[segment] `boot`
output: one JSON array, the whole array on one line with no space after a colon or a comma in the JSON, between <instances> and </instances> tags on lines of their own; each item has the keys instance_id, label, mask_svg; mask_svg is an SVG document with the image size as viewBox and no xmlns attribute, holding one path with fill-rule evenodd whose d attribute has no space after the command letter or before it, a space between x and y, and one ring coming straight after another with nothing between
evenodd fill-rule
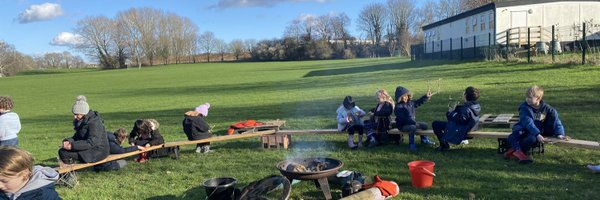
<instances>
[{"instance_id":1,"label":"boot","mask_svg":"<svg viewBox=\"0 0 600 200\"><path fill-rule=\"evenodd\" d=\"M214 152L214 151L210 149L210 145L206 145L202 147L202 151L200 152L205 153L209 153Z\"/></svg>"},{"instance_id":2,"label":"boot","mask_svg":"<svg viewBox=\"0 0 600 200\"><path fill-rule=\"evenodd\" d=\"M144 163L148 161L148 153L146 152L142 153L141 153L139 157L135 159L135 161L140 163Z\"/></svg>"},{"instance_id":3,"label":"boot","mask_svg":"<svg viewBox=\"0 0 600 200\"><path fill-rule=\"evenodd\" d=\"M440 141L440 146L435 149L435 150L443 152L443 151L447 151L450 150L450 147L448 143L444 141Z\"/></svg>"},{"instance_id":4,"label":"boot","mask_svg":"<svg viewBox=\"0 0 600 200\"><path fill-rule=\"evenodd\" d=\"M436 143L430 140L429 137L425 136L421 136L421 143L424 144L434 146Z\"/></svg>"},{"instance_id":5,"label":"boot","mask_svg":"<svg viewBox=\"0 0 600 200\"><path fill-rule=\"evenodd\" d=\"M195 152L198 153L202 153L202 149L204 149L200 146L197 146Z\"/></svg>"},{"instance_id":6,"label":"boot","mask_svg":"<svg viewBox=\"0 0 600 200\"><path fill-rule=\"evenodd\" d=\"M521 150L517 150L513 152L513 156L517 157L519 159L519 163L522 164L528 164L533 162L533 158L532 157L527 155L523 152Z\"/></svg>"},{"instance_id":7,"label":"boot","mask_svg":"<svg viewBox=\"0 0 600 200\"><path fill-rule=\"evenodd\" d=\"M354 135L349 135L348 138L348 145L351 149L355 149L357 147L354 143Z\"/></svg>"},{"instance_id":8,"label":"boot","mask_svg":"<svg viewBox=\"0 0 600 200\"><path fill-rule=\"evenodd\" d=\"M515 150L511 148L512 149L510 149L506 152L505 152L503 156L504 158L504 159L508 160L514 157L515 157L514 154Z\"/></svg>"},{"instance_id":9,"label":"boot","mask_svg":"<svg viewBox=\"0 0 600 200\"><path fill-rule=\"evenodd\" d=\"M362 134L358 136L358 146L359 148L363 147L363 135Z\"/></svg>"},{"instance_id":10,"label":"boot","mask_svg":"<svg viewBox=\"0 0 600 200\"><path fill-rule=\"evenodd\" d=\"M415 142L415 134L411 134L413 133L409 134L409 150L414 152L418 150L417 149Z\"/></svg>"}]
</instances>

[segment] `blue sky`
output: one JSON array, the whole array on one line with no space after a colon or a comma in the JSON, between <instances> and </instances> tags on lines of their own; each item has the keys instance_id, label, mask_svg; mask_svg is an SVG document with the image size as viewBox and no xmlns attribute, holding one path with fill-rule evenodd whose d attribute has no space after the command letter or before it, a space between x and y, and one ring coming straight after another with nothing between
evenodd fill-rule
<instances>
[{"instance_id":1,"label":"blue sky","mask_svg":"<svg viewBox=\"0 0 600 200\"><path fill-rule=\"evenodd\" d=\"M180 16L188 17L199 27L200 33L206 31L212 31L215 36L228 42L234 39L265 39L280 38L283 34L285 27L293 20L303 15L323 15L333 12L345 12L352 20L350 30L354 36L359 35L356 26L356 19L361 9L372 2L381 2L385 4L385 0L225 0L59 0L49 1L27 0L0 0L0 39L14 45L20 52L31 55L40 54L47 52L59 52L71 49L61 44L69 40L78 20L88 16L105 16L113 19L118 12L134 8L148 7L176 13Z\"/></svg>"}]
</instances>

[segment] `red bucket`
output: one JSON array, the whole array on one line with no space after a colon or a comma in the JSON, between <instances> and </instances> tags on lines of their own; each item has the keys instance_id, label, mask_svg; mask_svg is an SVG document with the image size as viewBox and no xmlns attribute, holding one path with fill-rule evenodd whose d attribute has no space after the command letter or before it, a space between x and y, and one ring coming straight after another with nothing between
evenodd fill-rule
<instances>
[{"instance_id":1,"label":"red bucket","mask_svg":"<svg viewBox=\"0 0 600 200\"><path fill-rule=\"evenodd\" d=\"M411 173L412 179L412 183L413 187L419 188L423 188L432 187L434 178L436 176L434 172L435 167L435 163L431 161L421 160L417 160L419 161L413 161L408 163L409 169Z\"/></svg>"}]
</instances>

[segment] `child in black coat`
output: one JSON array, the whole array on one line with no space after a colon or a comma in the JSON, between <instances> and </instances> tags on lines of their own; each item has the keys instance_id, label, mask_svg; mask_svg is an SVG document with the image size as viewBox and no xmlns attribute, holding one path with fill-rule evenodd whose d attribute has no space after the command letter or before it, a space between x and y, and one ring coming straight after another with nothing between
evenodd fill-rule
<instances>
[{"instance_id":1,"label":"child in black coat","mask_svg":"<svg viewBox=\"0 0 600 200\"><path fill-rule=\"evenodd\" d=\"M387 92L386 90L382 89L376 92L378 103L375 108L371 109L368 115L372 117L364 123L368 133L367 137L369 138L370 142L369 147L373 147L380 144L389 137L387 133L389 129L390 121L390 116L394 109L394 102L391 96ZM397 138L391 138L394 140L400 140Z\"/></svg>"},{"instance_id":2,"label":"child in black coat","mask_svg":"<svg viewBox=\"0 0 600 200\"><path fill-rule=\"evenodd\" d=\"M190 141L204 139L212 137L211 129L208 123L204 119L208 114L208 110L210 107L210 103L205 103L195 108L195 110L186 112L182 124L183 129L185 133ZM206 143L201 143L197 144L196 151L198 153L208 153L213 151L210 148L210 143L208 142Z\"/></svg>"},{"instance_id":3,"label":"child in black coat","mask_svg":"<svg viewBox=\"0 0 600 200\"><path fill-rule=\"evenodd\" d=\"M133 128L129 135L129 143L133 146L141 146L147 148L151 146L155 146L159 145L164 144L164 140L162 136L159 131L159 124L156 120L152 119L147 119L143 120L138 118L134 124ZM148 157L148 152L143 152L140 157L135 160L138 162L143 162L147 161Z\"/></svg>"}]
</instances>

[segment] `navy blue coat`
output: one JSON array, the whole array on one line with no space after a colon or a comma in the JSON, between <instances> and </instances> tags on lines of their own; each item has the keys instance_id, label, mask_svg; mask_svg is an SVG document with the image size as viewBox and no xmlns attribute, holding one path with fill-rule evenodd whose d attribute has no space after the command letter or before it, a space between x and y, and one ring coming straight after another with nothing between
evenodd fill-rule
<instances>
[{"instance_id":1,"label":"navy blue coat","mask_svg":"<svg viewBox=\"0 0 600 200\"><path fill-rule=\"evenodd\" d=\"M109 142L110 150L110 154L119 154L131 152L136 151L139 149L135 146L132 146L125 148L121 146L117 140L116 136L111 132L107 132L107 137Z\"/></svg>"},{"instance_id":2,"label":"navy blue coat","mask_svg":"<svg viewBox=\"0 0 600 200\"><path fill-rule=\"evenodd\" d=\"M422 105L428 101L430 99L425 95L418 99L419 100L413 101L411 100L404 104L400 103L396 105L394 112L394 113L396 117L396 127L400 129L404 126L407 125L415 125L416 123L416 108Z\"/></svg>"},{"instance_id":3,"label":"navy blue coat","mask_svg":"<svg viewBox=\"0 0 600 200\"><path fill-rule=\"evenodd\" d=\"M105 158L109 155L109 146L103 121L99 114L95 111L90 110L88 114L85 115L84 119L80 121L74 120L74 130L76 131L73 137L65 139L72 144L72 149L69 151L77 152L86 163L95 162L99 161Z\"/></svg>"},{"instance_id":4,"label":"navy blue coat","mask_svg":"<svg viewBox=\"0 0 600 200\"><path fill-rule=\"evenodd\" d=\"M481 107L479 103L475 101L467 101L464 105L456 107L454 111L447 113L448 122L443 136L446 141L454 144L458 144L465 139L469 131L471 131L479 122L480 115L481 111Z\"/></svg>"},{"instance_id":5,"label":"navy blue coat","mask_svg":"<svg viewBox=\"0 0 600 200\"><path fill-rule=\"evenodd\" d=\"M541 133L544 136L548 136L565 135L564 128L561 121L559 117L558 111L541 100L540 104L540 108L536 109L530 106L525 102L520 105L519 110L519 121L513 128L513 132L518 131L524 131L532 134L536 136Z\"/></svg>"},{"instance_id":6,"label":"navy blue coat","mask_svg":"<svg viewBox=\"0 0 600 200\"><path fill-rule=\"evenodd\" d=\"M210 131L210 126L204 121L204 117L200 116L188 116L186 115L182 123L182 125L184 132L187 136L188 140L192 141L193 140L197 140L209 138L213 136L213 135Z\"/></svg>"},{"instance_id":7,"label":"navy blue coat","mask_svg":"<svg viewBox=\"0 0 600 200\"><path fill-rule=\"evenodd\" d=\"M15 200L61 200L61 198L58 194L55 189L55 184L52 183L42 187L29 191L23 193ZM10 198L2 191L0 191L0 200L9 200Z\"/></svg>"}]
</instances>

